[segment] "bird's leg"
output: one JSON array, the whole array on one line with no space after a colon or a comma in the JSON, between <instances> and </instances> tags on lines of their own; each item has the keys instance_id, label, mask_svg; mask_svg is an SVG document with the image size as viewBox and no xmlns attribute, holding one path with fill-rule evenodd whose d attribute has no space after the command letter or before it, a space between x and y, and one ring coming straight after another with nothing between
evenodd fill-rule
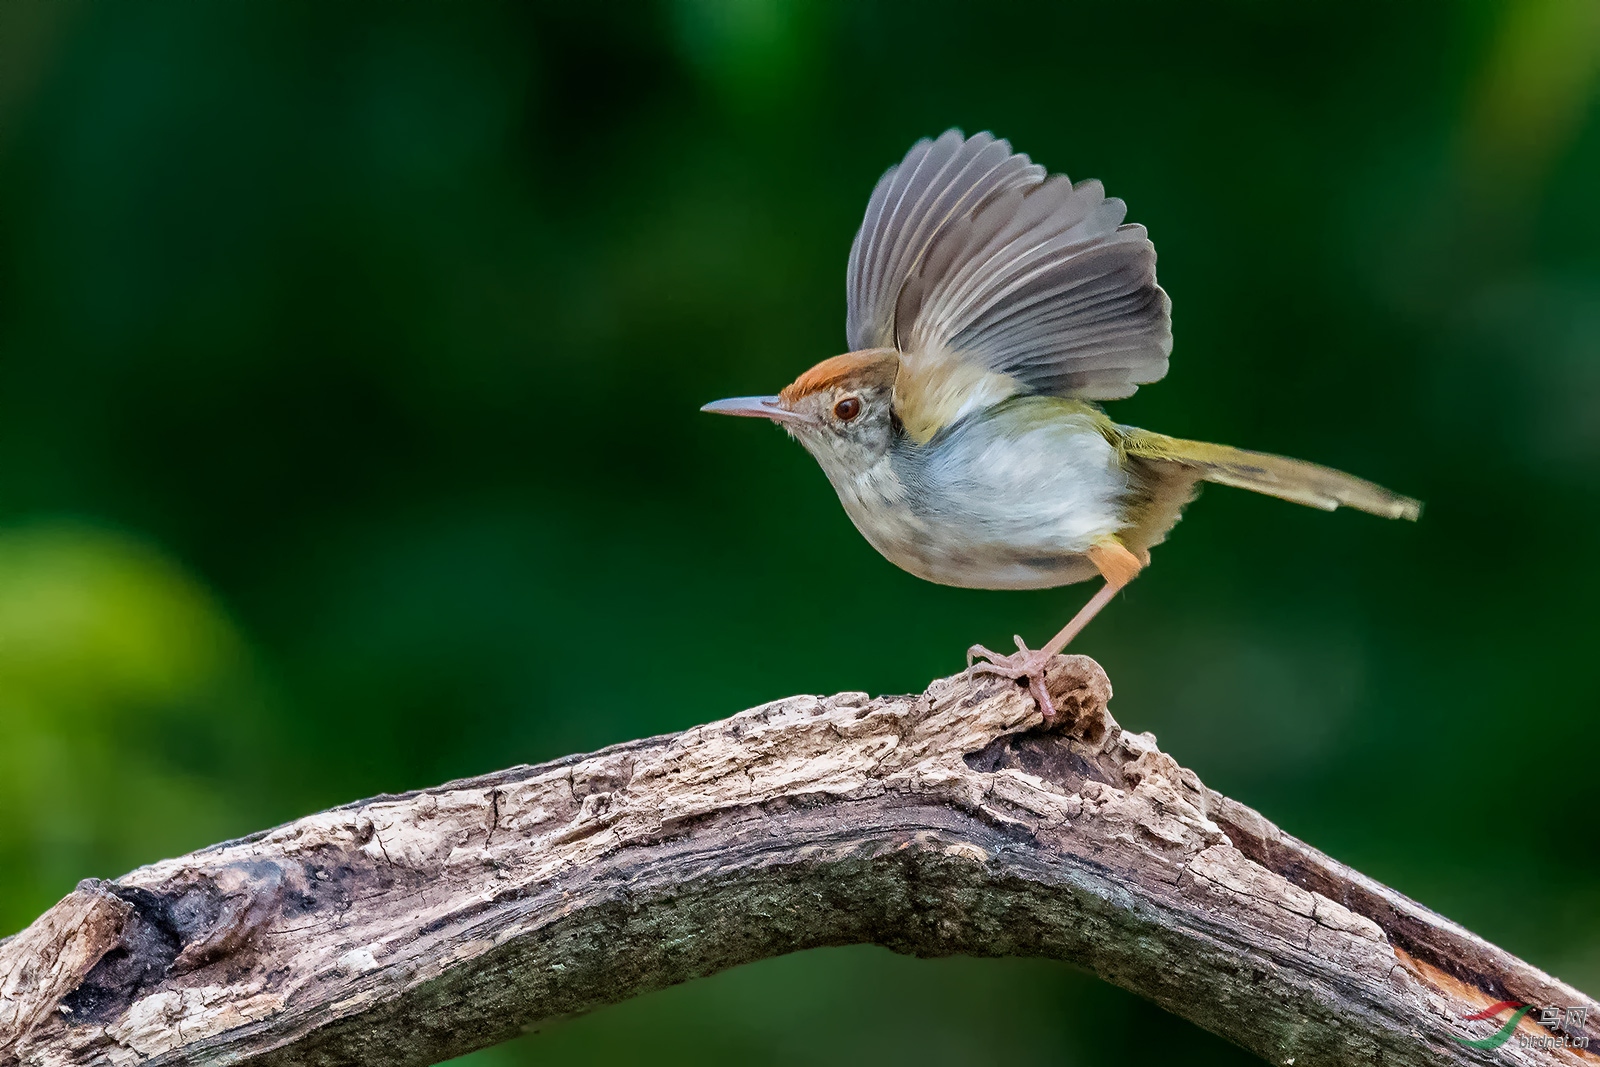
<instances>
[{"instance_id":1,"label":"bird's leg","mask_svg":"<svg viewBox=\"0 0 1600 1067\"><path fill-rule=\"evenodd\" d=\"M1026 680L1047 724L1057 714L1045 683L1045 672L1050 661L1063 650L1114 597L1116 593L1133 580L1148 560L1148 552L1142 560L1113 537L1090 548L1086 554L1107 582L1046 645L1037 650L1029 650L1020 636L1014 637L1019 652L1008 655L997 654L980 645L970 647L967 655L969 667L976 671L996 674L1016 680ZM973 660L980 656L984 661L974 665Z\"/></svg>"}]
</instances>

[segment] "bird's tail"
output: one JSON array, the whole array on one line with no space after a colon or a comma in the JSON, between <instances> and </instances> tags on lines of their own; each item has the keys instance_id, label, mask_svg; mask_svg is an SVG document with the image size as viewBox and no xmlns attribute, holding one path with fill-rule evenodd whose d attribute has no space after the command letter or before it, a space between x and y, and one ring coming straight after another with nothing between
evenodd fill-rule
<instances>
[{"instance_id":1,"label":"bird's tail","mask_svg":"<svg viewBox=\"0 0 1600 1067\"><path fill-rule=\"evenodd\" d=\"M1221 445L1178 439L1136 428L1118 426L1120 442L1127 455L1179 465L1192 471L1202 480L1241 488L1329 511L1343 505L1384 517L1416 521L1421 515L1422 502L1390 491L1376 484L1330 468L1295 459Z\"/></svg>"}]
</instances>

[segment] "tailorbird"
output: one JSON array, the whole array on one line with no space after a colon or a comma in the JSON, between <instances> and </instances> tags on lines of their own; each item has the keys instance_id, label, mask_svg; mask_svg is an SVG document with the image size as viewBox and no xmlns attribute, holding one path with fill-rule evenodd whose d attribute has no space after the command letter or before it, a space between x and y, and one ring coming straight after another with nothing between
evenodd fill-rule
<instances>
[{"instance_id":1,"label":"tailorbird","mask_svg":"<svg viewBox=\"0 0 1600 1067\"><path fill-rule=\"evenodd\" d=\"M814 365L776 395L715 401L701 410L771 419L815 456L859 532L889 561L919 577L945 585L991 589L1045 589L1103 576L1104 586L1044 647L1002 655L975 644L968 652L969 666L1027 683L1048 722L1056 713L1043 679L1046 666L1145 565L1204 481L1234 486L1331 511L1342 504L1385 517L1417 520L1420 503L1340 471L1289 458L1167 436L1111 421L1095 402L1123 398L1166 375L1172 344L1169 298L1156 282L1154 248L1143 226L1123 223L1126 207L1094 180L1072 184L985 132L969 138L954 130L919 142L876 184L850 252L847 273L847 352Z\"/></svg>"}]
</instances>

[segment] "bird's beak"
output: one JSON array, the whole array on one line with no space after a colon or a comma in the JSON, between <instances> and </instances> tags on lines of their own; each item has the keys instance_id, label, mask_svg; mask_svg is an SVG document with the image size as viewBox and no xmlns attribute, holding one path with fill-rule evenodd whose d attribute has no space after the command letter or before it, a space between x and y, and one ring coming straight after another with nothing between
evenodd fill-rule
<instances>
[{"instance_id":1,"label":"bird's beak","mask_svg":"<svg viewBox=\"0 0 1600 1067\"><path fill-rule=\"evenodd\" d=\"M705 404L700 411L735 416L766 418L777 422L810 423L816 421L809 415L793 411L783 406L778 396L756 396L724 399Z\"/></svg>"}]
</instances>

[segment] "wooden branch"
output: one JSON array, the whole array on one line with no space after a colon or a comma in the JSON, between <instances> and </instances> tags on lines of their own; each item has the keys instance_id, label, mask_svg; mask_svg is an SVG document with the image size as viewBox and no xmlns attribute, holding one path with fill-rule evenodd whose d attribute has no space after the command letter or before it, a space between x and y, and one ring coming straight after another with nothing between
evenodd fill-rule
<instances>
[{"instance_id":1,"label":"wooden branch","mask_svg":"<svg viewBox=\"0 0 1600 1067\"><path fill-rule=\"evenodd\" d=\"M906 953L1047 956L1077 964L1279 1064L1595 1063L1600 1057L1550 1045L1578 1037L1536 1025L1540 1007L1587 1007L1592 1029L1600 1010L1588 997L1284 833L1250 809L1208 790L1145 735L1123 732L1104 710L1111 686L1092 659L1062 657L1050 675L1064 728L1045 733L1033 701L1009 681L964 675L936 682L920 697L794 697L684 732L398 796L381 796L138 870L115 882L89 880L29 928L0 944L0 1064L428 1064L509 1038L529 1026L751 961L815 946L872 942ZM1462 1018L1508 999L1536 1006L1497 1053L1459 1043L1492 1035L1512 1012L1473 1022Z\"/></svg>"}]
</instances>

